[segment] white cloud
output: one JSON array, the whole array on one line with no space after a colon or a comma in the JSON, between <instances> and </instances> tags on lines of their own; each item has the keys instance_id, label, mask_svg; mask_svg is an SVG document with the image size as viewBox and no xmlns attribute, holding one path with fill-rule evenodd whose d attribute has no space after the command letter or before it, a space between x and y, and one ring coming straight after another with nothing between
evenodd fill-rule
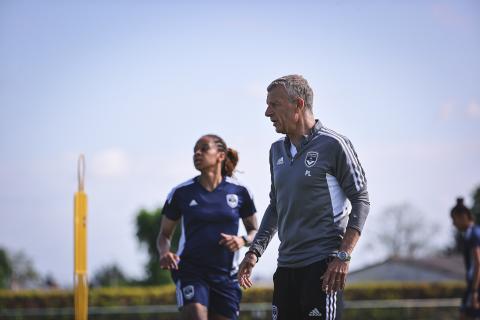
<instances>
[{"instance_id":1,"label":"white cloud","mask_svg":"<svg viewBox=\"0 0 480 320\"><path fill-rule=\"evenodd\" d=\"M441 120L445 121L449 120L452 116L453 110L454 110L454 106L452 102L447 102L440 106L439 115Z\"/></svg>"},{"instance_id":2,"label":"white cloud","mask_svg":"<svg viewBox=\"0 0 480 320\"><path fill-rule=\"evenodd\" d=\"M455 6L444 4L435 4L432 8L432 12L433 16L437 21L443 25L463 30L467 30L467 28L471 26L471 18L465 14L461 13Z\"/></svg>"},{"instance_id":3,"label":"white cloud","mask_svg":"<svg viewBox=\"0 0 480 320\"><path fill-rule=\"evenodd\" d=\"M480 119L480 103L479 103L476 101L472 101L467 107L466 112L467 116L472 119Z\"/></svg>"},{"instance_id":4,"label":"white cloud","mask_svg":"<svg viewBox=\"0 0 480 320\"><path fill-rule=\"evenodd\" d=\"M119 177L123 176L127 174L129 170L129 162L128 158L126 154L123 150L116 148L112 148L110 149L104 150L96 154L92 157L91 166L93 175L97 176L106 177Z\"/></svg>"},{"instance_id":5,"label":"white cloud","mask_svg":"<svg viewBox=\"0 0 480 320\"><path fill-rule=\"evenodd\" d=\"M469 104L461 103L455 103L451 101L447 101L440 106L438 113L439 118L444 121L447 121L455 119L458 120L466 116L469 119L480 119L480 104L477 100L472 100Z\"/></svg>"}]
</instances>

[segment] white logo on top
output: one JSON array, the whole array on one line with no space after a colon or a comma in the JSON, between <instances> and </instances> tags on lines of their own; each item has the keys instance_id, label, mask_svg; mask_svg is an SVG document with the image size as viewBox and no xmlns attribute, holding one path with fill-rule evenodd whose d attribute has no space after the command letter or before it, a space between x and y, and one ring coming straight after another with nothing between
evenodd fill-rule
<instances>
[{"instance_id":1,"label":"white logo on top","mask_svg":"<svg viewBox=\"0 0 480 320\"><path fill-rule=\"evenodd\" d=\"M284 164L284 160L283 157L281 157L277 160L276 165L280 165Z\"/></svg>"},{"instance_id":2,"label":"white logo on top","mask_svg":"<svg viewBox=\"0 0 480 320\"><path fill-rule=\"evenodd\" d=\"M305 164L307 167L311 167L314 166L318 159L318 155L319 156L318 152L311 151L307 153L305 159Z\"/></svg>"},{"instance_id":3,"label":"white logo on top","mask_svg":"<svg viewBox=\"0 0 480 320\"><path fill-rule=\"evenodd\" d=\"M227 194L226 196L227 204L232 208L236 208L238 205L238 196L235 194Z\"/></svg>"},{"instance_id":4,"label":"white logo on top","mask_svg":"<svg viewBox=\"0 0 480 320\"><path fill-rule=\"evenodd\" d=\"M195 206L196 206L199 204L193 199L190 203L189 205L190 207Z\"/></svg>"}]
</instances>

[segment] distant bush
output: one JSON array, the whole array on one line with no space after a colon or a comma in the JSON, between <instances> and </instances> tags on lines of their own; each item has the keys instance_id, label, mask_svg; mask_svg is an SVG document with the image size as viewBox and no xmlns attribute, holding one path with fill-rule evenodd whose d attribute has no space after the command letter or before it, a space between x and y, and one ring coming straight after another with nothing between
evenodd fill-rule
<instances>
[{"instance_id":1,"label":"distant bush","mask_svg":"<svg viewBox=\"0 0 480 320\"><path fill-rule=\"evenodd\" d=\"M344 300L412 299L455 298L461 297L465 285L461 282L435 283L410 283L392 282L390 283L374 283L352 284L348 285L344 293ZM175 304L175 287L171 285L157 287L136 287L114 288L97 288L89 290L89 306L124 306L147 305L170 305ZM52 308L73 307L73 292L69 290L34 290L16 291L0 290L0 309ZM271 302L273 289L268 287L256 287L243 291L242 303L250 303Z\"/></svg>"},{"instance_id":2,"label":"distant bush","mask_svg":"<svg viewBox=\"0 0 480 320\"><path fill-rule=\"evenodd\" d=\"M123 306L146 305L169 304L175 304L175 286L163 286L161 287L133 287L97 288L89 290L89 305L96 306ZM32 290L14 291L0 290L0 309L6 308L11 309L19 308L23 309L28 308L46 308L73 307L73 291L69 290Z\"/></svg>"},{"instance_id":3,"label":"distant bush","mask_svg":"<svg viewBox=\"0 0 480 320\"><path fill-rule=\"evenodd\" d=\"M442 282L438 283L420 282L376 282L368 283L348 284L344 293L344 300L365 300L388 299L423 299L446 298L457 298L461 297L465 288L464 282L454 281L452 282Z\"/></svg>"}]
</instances>

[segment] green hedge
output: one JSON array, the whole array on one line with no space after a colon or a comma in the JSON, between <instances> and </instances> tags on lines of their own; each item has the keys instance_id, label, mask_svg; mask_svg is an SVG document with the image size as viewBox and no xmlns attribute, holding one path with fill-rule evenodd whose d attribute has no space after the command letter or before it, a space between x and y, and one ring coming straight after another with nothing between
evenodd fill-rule
<instances>
[{"instance_id":1,"label":"green hedge","mask_svg":"<svg viewBox=\"0 0 480 320\"><path fill-rule=\"evenodd\" d=\"M428 283L429 282L385 282L365 283L351 284L347 285L344 295L344 300L366 300L389 299L423 299L446 298L458 298L462 296L465 289L465 282L456 281L454 282Z\"/></svg>"},{"instance_id":2,"label":"green hedge","mask_svg":"<svg viewBox=\"0 0 480 320\"><path fill-rule=\"evenodd\" d=\"M175 304L175 286L163 286L161 287L133 287L111 288L99 288L89 290L89 305L96 306L116 306L139 305ZM0 290L0 309L5 308L40 308L73 307L73 291L69 290L32 290L14 291Z\"/></svg>"},{"instance_id":3,"label":"green hedge","mask_svg":"<svg viewBox=\"0 0 480 320\"><path fill-rule=\"evenodd\" d=\"M407 283L393 282L391 283L374 283L352 284L348 285L344 293L344 300L411 299L444 298L460 298L465 288L463 282L437 283ZM175 304L175 287L170 285L161 287L136 287L114 288L103 288L91 289L89 293L89 306L122 306ZM69 290L36 290L14 291L0 290L0 309L33 308L56 308L73 306L73 292ZM244 291L242 302L250 303L259 302L271 302L272 294L272 288L266 287L255 287Z\"/></svg>"}]
</instances>

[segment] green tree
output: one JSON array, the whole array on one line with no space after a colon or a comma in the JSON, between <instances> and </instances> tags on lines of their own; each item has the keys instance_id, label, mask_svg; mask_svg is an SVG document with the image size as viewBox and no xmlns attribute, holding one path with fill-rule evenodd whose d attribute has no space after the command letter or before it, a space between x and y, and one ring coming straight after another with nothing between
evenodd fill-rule
<instances>
[{"instance_id":1,"label":"green tree","mask_svg":"<svg viewBox=\"0 0 480 320\"><path fill-rule=\"evenodd\" d=\"M463 252L464 244L464 238L462 234L462 233L455 229L454 231L453 229L453 243L443 250L443 253L448 256L453 255L461 254Z\"/></svg>"},{"instance_id":2,"label":"green tree","mask_svg":"<svg viewBox=\"0 0 480 320\"><path fill-rule=\"evenodd\" d=\"M41 283L41 278L39 274L35 268L32 259L23 252L20 251L9 254L9 259L11 262L12 269L11 282L11 287L26 288L32 288L39 287Z\"/></svg>"},{"instance_id":3,"label":"green tree","mask_svg":"<svg viewBox=\"0 0 480 320\"><path fill-rule=\"evenodd\" d=\"M100 287L114 287L125 286L129 284L129 280L120 267L115 264L111 264L106 266L105 266L96 271L93 277L91 282L93 286Z\"/></svg>"},{"instance_id":4,"label":"green tree","mask_svg":"<svg viewBox=\"0 0 480 320\"><path fill-rule=\"evenodd\" d=\"M382 211L375 222L380 225L373 241L370 241L369 245L373 250L382 248L387 253L388 257L414 257L430 253L434 251L434 244L433 237L437 228L436 224L429 221L425 218L425 215L412 205L407 203L402 203L389 206Z\"/></svg>"},{"instance_id":5,"label":"green tree","mask_svg":"<svg viewBox=\"0 0 480 320\"><path fill-rule=\"evenodd\" d=\"M6 250L0 247L0 288L9 288L12 272L12 267L8 254Z\"/></svg>"},{"instance_id":6,"label":"green tree","mask_svg":"<svg viewBox=\"0 0 480 320\"><path fill-rule=\"evenodd\" d=\"M473 204L471 210L477 224L480 224L480 185L476 187L476 188L472 194L473 200Z\"/></svg>"},{"instance_id":7,"label":"green tree","mask_svg":"<svg viewBox=\"0 0 480 320\"><path fill-rule=\"evenodd\" d=\"M158 233L159 233L162 216L162 207L150 212L144 209L140 210L136 218L136 236L142 247L146 247L149 258L145 266L146 276L144 283L148 285L158 285L171 283L170 271L161 269L159 265L159 257L156 244ZM177 225L171 244L171 249L174 253L178 247L178 240L180 236L180 229Z\"/></svg>"},{"instance_id":8,"label":"green tree","mask_svg":"<svg viewBox=\"0 0 480 320\"><path fill-rule=\"evenodd\" d=\"M0 247L0 288L34 288L40 286L40 276L34 267L33 262L26 254L21 251L17 252L10 252L6 249Z\"/></svg>"}]
</instances>

